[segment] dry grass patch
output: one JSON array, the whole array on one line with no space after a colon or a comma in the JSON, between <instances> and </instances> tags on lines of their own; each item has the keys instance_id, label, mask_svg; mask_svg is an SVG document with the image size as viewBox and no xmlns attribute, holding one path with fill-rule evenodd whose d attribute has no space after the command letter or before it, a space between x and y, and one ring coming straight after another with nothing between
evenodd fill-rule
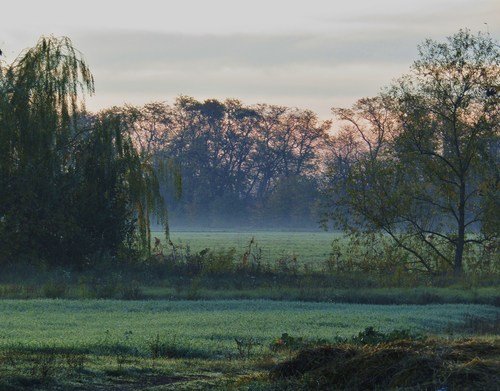
<instances>
[{"instance_id":1,"label":"dry grass patch","mask_svg":"<svg viewBox=\"0 0 500 391\"><path fill-rule=\"evenodd\" d=\"M361 345L347 344L335 346L329 345L300 351L295 357L276 366L270 373L272 381L289 381L293 379L304 388L313 387L320 390L359 389L393 389L404 388L457 390L462 389L495 389L500 383L500 338L493 341L477 340L467 340L451 341L430 339L421 341L407 340L371 345Z\"/></svg>"}]
</instances>

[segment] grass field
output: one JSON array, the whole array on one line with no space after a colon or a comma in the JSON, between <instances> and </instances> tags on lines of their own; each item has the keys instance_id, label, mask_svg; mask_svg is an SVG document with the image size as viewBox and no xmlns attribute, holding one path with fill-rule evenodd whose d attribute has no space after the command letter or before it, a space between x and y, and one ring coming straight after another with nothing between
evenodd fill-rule
<instances>
[{"instance_id":1,"label":"grass field","mask_svg":"<svg viewBox=\"0 0 500 391\"><path fill-rule=\"evenodd\" d=\"M470 372L470 366L496 365L499 339L500 312L497 286L462 284L447 286L411 285L398 287L373 285L371 280L361 281L358 274L345 276L316 273L262 275L258 281L238 272L216 275L166 274L160 278L148 272L137 282L135 274L99 281L100 276L36 275L30 280L5 281L0 287L0 341L0 390L50 389L61 390L242 390L249 391L311 389L297 387L285 379L281 389L269 379L271 371L304 350L330 343L350 349L357 343L351 340L362 336L358 334L370 326L387 336L394 330L410 330L401 343L421 343L435 351L433 357L457 349L453 344L461 344L460 338L472 338L462 348L474 356L463 365ZM332 239L340 237L338 233L257 231L253 232L173 232L171 236L175 244L189 247L193 254L207 248L214 250L234 248L241 257L252 237L261 249L263 262L274 263L282 257L296 257L299 262L319 265L329 256ZM278 350L274 348L286 338L299 342L298 346ZM367 346L363 340L359 353L375 352L378 342L370 342ZM443 368L455 365L461 374L461 365L452 357ZM490 379L495 370L487 369L482 376ZM416 352L408 351L409 357L419 357L418 344ZM157 231L153 236L162 237Z\"/></svg>"},{"instance_id":2,"label":"grass field","mask_svg":"<svg viewBox=\"0 0 500 391\"><path fill-rule=\"evenodd\" d=\"M55 390L226 390L278 390L269 380L268 373L277 363L294 356L292 351L275 351L269 346L285 333L295 338L302 337L306 340L333 341L337 336L352 337L369 326L387 332L397 329L411 329L412 333L423 332L445 337L465 335L471 333L463 328L465 318L476 319L491 323L498 322L500 310L494 306L453 304L420 306L410 305L389 306L265 301L261 300L223 301L126 301L104 300L1 300L0 308L0 390L46 389ZM499 341L492 335L486 335L477 340L491 345ZM239 349L236 340L243 344Z\"/></svg>"},{"instance_id":3,"label":"grass field","mask_svg":"<svg viewBox=\"0 0 500 391\"><path fill-rule=\"evenodd\" d=\"M227 301L146 301L126 302L122 301L16 300L0 300L0 348L13 347L31 349L48 348L79 350L96 354L114 346L123 345L143 356L148 356L147 342L158 334L164 340L191 357L211 357L234 353L236 348L234 338L253 338L265 347L275 338L284 333L299 337L331 339L338 335L345 337L351 336L369 326L385 331L403 329L440 334L452 329L468 315L492 319L500 314L500 309L491 306L471 305L437 305L419 306L411 305L389 306L265 301L257 300Z\"/></svg>"},{"instance_id":4,"label":"grass field","mask_svg":"<svg viewBox=\"0 0 500 391\"><path fill-rule=\"evenodd\" d=\"M171 238L175 244L188 245L193 252L198 252L206 248L214 249L229 248L233 247L237 249L238 254L243 254L250 240L254 237L257 245L262 249L263 260L269 262L274 261L284 256L296 256L299 262L308 262L313 263L323 261L328 258L331 251L331 244L333 239L342 235L337 232L296 232L262 231L235 232L225 231L172 231ZM161 232L154 232L152 236L164 239L164 234Z\"/></svg>"}]
</instances>

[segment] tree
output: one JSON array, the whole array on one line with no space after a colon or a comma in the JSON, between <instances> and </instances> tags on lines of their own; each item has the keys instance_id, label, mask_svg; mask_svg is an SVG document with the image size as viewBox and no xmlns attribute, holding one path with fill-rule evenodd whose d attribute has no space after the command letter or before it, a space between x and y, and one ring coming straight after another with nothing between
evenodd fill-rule
<instances>
[{"instance_id":1,"label":"tree","mask_svg":"<svg viewBox=\"0 0 500 391\"><path fill-rule=\"evenodd\" d=\"M499 113L497 89L500 82L500 57L497 43L488 35L480 34L474 35L465 30L448 38L447 42L441 43L429 40L419 47L420 58L414 63L411 73L404 77L381 97L359 101L351 110L334 110L340 119L350 123L348 143L357 144L355 157L350 163L345 177L335 183L344 189L344 195L336 203L351 215L348 222L344 212L342 221L352 228L384 231L401 247L408 251L425 270L433 272L450 268L459 276L464 270L464 256L475 247L493 251L498 239L499 215ZM344 143L344 150L350 149Z\"/></svg>"},{"instance_id":2,"label":"tree","mask_svg":"<svg viewBox=\"0 0 500 391\"><path fill-rule=\"evenodd\" d=\"M124 248L149 252L150 246L149 235L150 217L153 213L164 217L165 211L156 176L151 163L143 152L138 150L126 124L124 115L110 111L95 116L84 112L83 99L85 93L94 93L94 80L81 54L75 50L69 38L42 37L34 47L25 51L11 64L0 69L0 229L0 261L14 262L23 258L31 262L40 261L50 265L88 267L90 260L105 256L115 256Z\"/></svg>"},{"instance_id":3,"label":"tree","mask_svg":"<svg viewBox=\"0 0 500 391\"><path fill-rule=\"evenodd\" d=\"M178 204L183 216L193 215L199 222L204 218L208 223L261 224L270 210L265 204L284 196L297 185L308 189L307 194L311 203L317 194L310 188L318 185L311 177L315 175L327 130L331 124L327 121L319 121L316 115L310 111L263 104L247 107L234 98L223 102L211 99L200 102L188 97L181 97L168 110L170 117L168 128L169 137L164 146L165 155L177 158L182 171L185 196ZM280 214L283 218L294 214L294 208L300 209L303 196L294 203L288 203L289 210ZM275 191L281 192L281 196L269 197ZM311 213L307 218L312 219Z\"/></svg>"},{"instance_id":4,"label":"tree","mask_svg":"<svg viewBox=\"0 0 500 391\"><path fill-rule=\"evenodd\" d=\"M0 216L2 249L9 248L13 254L29 252L33 255L52 256L61 234L52 228L62 226L56 222L65 220L58 209L63 195L56 186L62 186L66 179L64 173L70 166L70 151L79 135L76 129L76 120L80 105L80 93L94 91L93 78L81 55L73 48L68 38L42 37L36 46L23 52L12 64L3 69L1 85L2 93L2 105L0 109L0 154L1 158L0 169Z\"/></svg>"},{"instance_id":5,"label":"tree","mask_svg":"<svg viewBox=\"0 0 500 391\"><path fill-rule=\"evenodd\" d=\"M443 237L453 248L453 269L457 275L463 271L464 247L468 244L481 244L495 240L499 230L489 230L494 220L498 220L498 209L487 209L485 201L488 197L498 201L499 156L492 153L499 140L499 109L496 89L500 82L500 54L497 43L487 35L473 35L468 31L460 31L444 44L428 41L420 48L420 59L414 64L415 76L412 80L403 80L394 91L404 131L398 142L403 154L409 153L415 157L424 179L432 187L418 192L417 199L423 206L447 216L450 221L444 229L450 233ZM468 231L475 235L467 235ZM430 232L435 235L440 233Z\"/></svg>"},{"instance_id":6,"label":"tree","mask_svg":"<svg viewBox=\"0 0 500 391\"><path fill-rule=\"evenodd\" d=\"M130 149L138 153L139 162L142 168L142 174L147 183L143 189L152 188L160 195L171 191L176 199L180 198L182 187L181 178L178 165L167 153L165 147L172 136L172 114L168 105L162 102L153 102L140 107L129 105L122 107L116 107L103 111L104 117L119 118L120 132L126 134L127 140L131 142ZM144 243L151 243L149 222L149 218L157 216L157 223L164 225L166 237L169 238L169 227L167 210L162 200L150 193L150 199L142 205L146 210L138 215L138 221L148 222L140 226Z\"/></svg>"}]
</instances>

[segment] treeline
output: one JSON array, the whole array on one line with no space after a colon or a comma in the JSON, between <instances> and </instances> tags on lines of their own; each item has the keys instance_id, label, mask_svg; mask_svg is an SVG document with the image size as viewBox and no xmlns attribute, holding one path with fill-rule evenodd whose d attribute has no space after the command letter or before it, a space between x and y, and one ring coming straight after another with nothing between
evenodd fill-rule
<instances>
[{"instance_id":1,"label":"treeline","mask_svg":"<svg viewBox=\"0 0 500 391\"><path fill-rule=\"evenodd\" d=\"M320 121L312 111L263 104L247 107L237 100L220 101L211 99L200 102L190 97L181 96L171 106L164 103L153 103L140 107L127 106L112 109L128 120L128 125L135 136L140 150L147 155L153 155L157 161L169 161L180 170L182 181L182 197L177 197L169 191L169 179L163 177L166 185L162 190L169 203L170 222L176 227L188 226L195 227L274 227L317 228L319 217L317 206L320 198L320 177L330 122Z\"/></svg>"},{"instance_id":2,"label":"treeline","mask_svg":"<svg viewBox=\"0 0 500 391\"><path fill-rule=\"evenodd\" d=\"M120 261L151 258L151 224L161 224L168 231L167 204L173 224L195 227L317 227L319 219L349 234L348 246L334 242L329 266L330 271L362 271L385 270L395 273L421 271L431 274L483 270L483 274L499 272L500 193L499 116L500 55L497 42L488 34L475 34L463 29L443 42L425 41L409 73L401 77L376 97L361 99L350 108L333 108L336 122L322 121L311 111L264 104L248 106L237 100L219 101L211 98L202 102L182 95L173 104L153 103L140 107L114 107L95 114L86 112L81 104L84 93L93 93L94 81L86 64L67 38L43 38L10 65L0 64L0 262L5 265L22 259L51 266L91 267L100 260L113 264Z\"/></svg>"}]
</instances>

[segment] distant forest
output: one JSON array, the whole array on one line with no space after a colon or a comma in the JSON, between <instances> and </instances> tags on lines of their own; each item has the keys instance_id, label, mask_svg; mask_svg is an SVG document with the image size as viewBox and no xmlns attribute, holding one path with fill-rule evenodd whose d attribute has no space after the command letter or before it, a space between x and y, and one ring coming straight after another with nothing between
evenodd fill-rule
<instances>
[{"instance_id":1,"label":"distant forest","mask_svg":"<svg viewBox=\"0 0 500 391\"><path fill-rule=\"evenodd\" d=\"M151 103L141 107L126 106L112 109L125 118L142 153L146 155L153 155L155 161L170 161L171 173L177 169L180 175L182 194L178 192L179 186L172 186L171 177L158 175L162 180L162 192L167 200L171 225L175 227L232 228L298 228L319 229L322 170L326 166L328 139L329 121L320 121L312 111L265 104L247 106L234 99L223 101L210 99L200 102L191 97L181 96L171 106L164 103Z\"/></svg>"}]
</instances>

